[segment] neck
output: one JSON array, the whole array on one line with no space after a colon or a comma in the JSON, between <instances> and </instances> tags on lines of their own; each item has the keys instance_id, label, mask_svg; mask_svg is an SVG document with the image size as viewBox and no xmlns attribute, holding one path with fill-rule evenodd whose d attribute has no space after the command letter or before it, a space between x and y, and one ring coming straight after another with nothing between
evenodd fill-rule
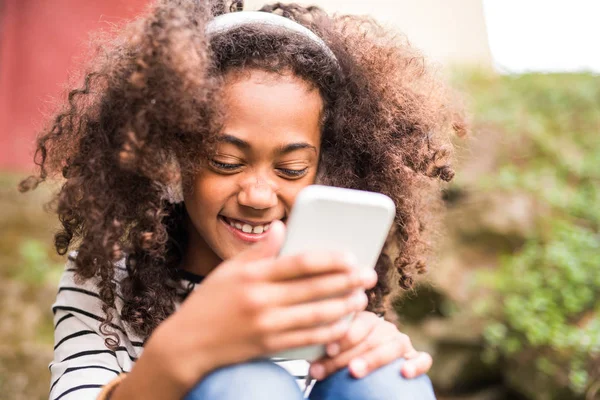
<instances>
[{"instance_id":1,"label":"neck","mask_svg":"<svg viewBox=\"0 0 600 400\"><path fill-rule=\"evenodd\" d=\"M216 268L222 261L214 252L196 230L188 216L186 216L185 224L188 233L188 237L182 262L181 268L196 275L206 276Z\"/></svg>"}]
</instances>

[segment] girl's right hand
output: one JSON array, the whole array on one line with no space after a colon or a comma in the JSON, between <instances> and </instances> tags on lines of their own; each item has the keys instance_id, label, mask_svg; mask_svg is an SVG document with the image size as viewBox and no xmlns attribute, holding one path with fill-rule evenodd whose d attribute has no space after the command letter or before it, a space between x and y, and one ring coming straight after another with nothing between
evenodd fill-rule
<instances>
[{"instance_id":1,"label":"girl's right hand","mask_svg":"<svg viewBox=\"0 0 600 400\"><path fill-rule=\"evenodd\" d=\"M339 321L347 314L364 310L368 302L364 290L376 285L377 277L373 270L360 270L348 255L329 253L276 257L284 239L285 227L280 221L274 221L265 239L244 252L218 266L186 300L177 312L159 326L148 342L161 342L173 378L188 390L209 372L222 366L241 362L296 347L334 342L344 336L347 324Z\"/></svg>"}]
</instances>

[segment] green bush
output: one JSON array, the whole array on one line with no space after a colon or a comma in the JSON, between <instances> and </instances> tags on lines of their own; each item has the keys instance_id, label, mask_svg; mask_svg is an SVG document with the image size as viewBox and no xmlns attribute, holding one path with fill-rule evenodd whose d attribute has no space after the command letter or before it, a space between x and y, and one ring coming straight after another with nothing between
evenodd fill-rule
<instances>
[{"instance_id":1,"label":"green bush","mask_svg":"<svg viewBox=\"0 0 600 400\"><path fill-rule=\"evenodd\" d=\"M480 182L478 189L494 192L518 192L531 198L536 206L536 229L515 252L503 255L498 269L483 273L481 282L490 290L485 312L489 320L484 335L487 347L485 355L488 360L500 356L516 365L530 364L537 380L547 385L545 397L565 396L554 390L568 389L575 398L600 381L600 234L600 77L587 74L560 75L552 74L497 77L475 74L462 76L461 84L473 97L475 126L491 127L502 132L497 171Z\"/></svg>"}]
</instances>

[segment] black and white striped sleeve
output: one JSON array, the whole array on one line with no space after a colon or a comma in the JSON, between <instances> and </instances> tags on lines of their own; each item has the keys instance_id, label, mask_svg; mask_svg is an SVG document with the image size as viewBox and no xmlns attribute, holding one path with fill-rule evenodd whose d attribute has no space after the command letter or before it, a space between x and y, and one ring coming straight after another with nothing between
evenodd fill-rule
<instances>
[{"instance_id":1,"label":"black and white striped sleeve","mask_svg":"<svg viewBox=\"0 0 600 400\"><path fill-rule=\"evenodd\" d=\"M111 326L112 330L118 333L122 343L115 352L105 347L105 336L100 333L99 327L104 318L99 297L93 283L89 282L84 285L77 285L74 281L74 273L68 265L60 281L57 297L52 309L54 316L54 356L49 368L51 373L50 400L95 399L106 384L123 372L128 372L136 359L134 350L124 334L123 330L117 323Z\"/></svg>"}]
</instances>

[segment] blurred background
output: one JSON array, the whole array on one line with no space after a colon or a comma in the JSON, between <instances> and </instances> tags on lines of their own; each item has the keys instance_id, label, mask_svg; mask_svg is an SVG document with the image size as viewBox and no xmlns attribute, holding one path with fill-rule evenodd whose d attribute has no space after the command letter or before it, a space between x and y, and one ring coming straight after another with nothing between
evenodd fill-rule
<instances>
[{"instance_id":1,"label":"blurred background","mask_svg":"<svg viewBox=\"0 0 600 400\"><path fill-rule=\"evenodd\" d=\"M595 0L516 1L470 0L378 0L362 1L318 0L310 2L333 12L367 14L404 33L464 96L474 127L471 138L457 141L457 178L443 190L446 212L434 266L415 290L392 301L400 329L409 334L418 349L430 351L435 361L430 375L440 398L474 400L517 399L600 399L600 101L599 2ZM67 78L77 72L90 33L133 17L144 8L148 0L0 0L0 257L0 399L47 399L53 342L51 308L64 260L54 254L51 242L57 220L43 209L55 187L47 185L24 195L16 191L18 180L33 172L32 153L35 137L55 103L63 101ZM247 9L258 9L263 1L247 0Z\"/></svg>"}]
</instances>

